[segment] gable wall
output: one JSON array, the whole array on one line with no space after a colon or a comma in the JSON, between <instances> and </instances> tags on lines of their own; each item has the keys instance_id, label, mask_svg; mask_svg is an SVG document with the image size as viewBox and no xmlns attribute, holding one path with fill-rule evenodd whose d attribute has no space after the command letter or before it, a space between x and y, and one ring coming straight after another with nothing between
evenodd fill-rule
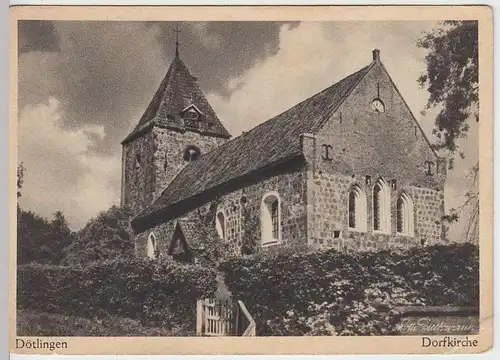
<instances>
[{"instance_id":1,"label":"gable wall","mask_svg":"<svg viewBox=\"0 0 500 360\"><path fill-rule=\"evenodd\" d=\"M316 247L352 247L358 249L385 248L396 246L409 246L420 245L420 239L425 239L427 244L442 240L441 219L444 214L444 197L445 163L439 163L439 171L433 176L426 175L426 160L438 163L437 159L419 129L415 130L415 123L409 111L381 65L376 64L340 107L317 133L315 141L314 170L310 175L311 207L309 243ZM378 177L384 178L389 184L392 179L396 180L396 189L391 191L391 234L374 234L372 214L372 190ZM367 195L368 221L368 233L358 233L348 229L348 192L353 184L361 185ZM396 234L396 200L403 189L412 197L414 204L415 237L409 237ZM385 113L378 113L370 109L370 103L377 95L377 83L379 84L380 96L385 104ZM328 161L323 158L325 154L325 145L330 145ZM334 238L333 230L341 230L341 236L338 240ZM366 175L371 176L371 186L366 186Z\"/></svg>"},{"instance_id":2,"label":"gable wall","mask_svg":"<svg viewBox=\"0 0 500 360\"><path fill-rule=\"evenodd\" d=\"M226 214L227 238L225 249L226 254L240 255L242 246L245 226L249 227L254 234L260 239L260 205L264 194L270 191L276 191L280 194L281 202L281 213L282 245L297 246L305 246L307 242L306 226L307 222L306 207L306 182L305 171L301 169L278 174L262 179L258 182L238 189L225 192L217 201L217 211L221 210ZM140 257L145 257L147 238L150 232L154 232L161 254L165 255L174 230L176 219L172 219L136 235L136 254ZM182 218L200 219L199 213L206 214L211 202L207 201L196 208L178 216ZM243 206L241 199L244 194L247 202ZM249 216L245 217L243 207L246 206Z\"/></svg>"}]
</instances>

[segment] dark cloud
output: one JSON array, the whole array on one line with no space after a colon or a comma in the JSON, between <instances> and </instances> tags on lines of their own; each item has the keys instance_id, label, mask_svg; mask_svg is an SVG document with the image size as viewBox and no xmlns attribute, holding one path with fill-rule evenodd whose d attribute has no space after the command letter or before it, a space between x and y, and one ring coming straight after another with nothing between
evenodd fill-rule
<instances>
[{"instance_id":1,"label":"dark cloud","mask_svg":"<svg viewBox=\"0 0 500 360\"><path fill-rule=\"evenodd\" d=\"M85 22L71 21L35 22L29 21L19 26L19 35L23 43L19 61L19 107L46 102L49 95L59 100L62 116L61 125L67 129L76 129L91 125L103 125L106 136L98 141L94 151L107 155L118 152L120 142L137 122L165 74L175 51L174 22ZM256 62L277 52L279 48L279 34L281 22L190 22L180 24L180 47L181 55L206 92L215 92L222 96L229 94L228 84L231 79L245 72Z\"/></svg>"},{"instance_id":2,"label":"dark cloud","mask_svg":"<svg viewBox=\"0 0 500 360\"><path fill-rule=\"evenodd\" d=\"M50 21L26 20L18 21L18 49L19 53L34 51L53 52L59 50L59 40L55 32L53 23Z\"/></svg>"},{"instance_id":3,"label":"dark cloud","mask_svg":"<svg viewBox=\"0 0 500 360\"><path fill-rule=\"evenodd\" d=\"M279 31L284 22L229 22L215 21L213 22L178 22L181 32L179 36L181 54L192 71L198 78L205 91L214 92L224 96L229 95L230 91L227 86L230 79L241 75L258 61L273 55L279 50ZM156 23L161 29L160 37L165 53L170 55L173 51L175 40L174 23Z\"/></svg>"}]
</instances>

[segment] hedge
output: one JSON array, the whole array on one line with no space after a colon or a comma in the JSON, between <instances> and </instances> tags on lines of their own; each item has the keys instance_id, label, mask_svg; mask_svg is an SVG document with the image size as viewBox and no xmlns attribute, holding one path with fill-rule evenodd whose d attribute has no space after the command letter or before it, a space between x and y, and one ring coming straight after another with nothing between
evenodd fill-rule
<instances>
[{"instance_id":1,"label":"hedge","mask_svg":"<svg viewBox=\"0 0 500 360\"><path fill-rule=\"evenodd\" d=\"M188 323L194 326L196 313L196 300L201 297L212 297L216 290L216 274L214 270L196 265L186 265L175 263L163 263L135 259L137 260L119 260L96 263L84 268L76 268L35 264L20 265L17 269L17 308L24 308L51 313L90 318L114 315L140 320L143 324L175 326Z\"/></svg>"},{"instance_id":2,"label":"hedge","mask_svg":"<svg viewBox=\"0 0 500 360\"><path fill-rule=\"evenodd\" d=\"M92 336L96 337L111 336L186 336L191 334L182 328L167 329L163 327L157 327L145 326L138 320L113 315L109 315L99 318L93 318L70 316L62 314L58 314L48 313L26 309L19 309L16 314L16 336Z\"/></svg>"},{"instance_id":3,"label":"hedge","mask_svg":"<svg viewBox=\"0 0 500 360\"><path fill-rule=\"evenodd\" d=\"M371 252L348 253L331 250L321 252L295 253L289 249L279 252L263 253L248 257L231 259L221 264L220 268L225 274L225 281L233 296L243 301L256 321L259 335L389 335L397 333L398 314L391 307L403 305L426 305L479 306L479 267L478 248L471 244L457 244L414 248L406 250L388 250Z\"/></svg>"}]
</instances>

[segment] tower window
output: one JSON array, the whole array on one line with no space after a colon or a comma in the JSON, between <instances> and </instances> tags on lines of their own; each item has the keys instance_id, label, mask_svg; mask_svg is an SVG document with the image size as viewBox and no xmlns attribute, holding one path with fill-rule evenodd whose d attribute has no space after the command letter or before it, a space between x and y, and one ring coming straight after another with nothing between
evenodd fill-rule
<instances>
[{"instance_id":1,"label":"tower window","mask_svg":"<svg viewBox=\"0 0 500 360\"><path fill-rule=\"evenodd\" d=\"M413 204L412 200L409 196L404 193L402 193L397 201L397 232L403 234L413 236L414 234L414 221Z\"/></svg>"},{"instance_id":2,"label":"tower window","mask_svg":"<svg viewBox=\"0 0 500 360\"><path fill-rule=\"evenodd\" d=\"M200 149L197 146L191 145L185 149L184 156L184 160L188 162L194 161L198 159L200 157L201 153Z\"/></svg>"},{"instance_id":3,"label":"tower window","mask_svg":"<svg viewBox=\"0 0 500 360\"><path fill-rule=\"evenodd\" d=\"M163 168L164 166L164 171L166 171L168 167L168 150L165 150L165 154Z\"/></svg>"},{"instance_id":4,"label":"tower window","mask_svg":"<svg viewBox=\"0 0 500 360\"><path fill-rule=\"evenodd\" d=\"M276 243L280 241L281 233L280 222L281 224L280 201L279 196L277 192L272 192L264 195L261 205L261 228L262 244L265 245Z\"/></svg>"},{"instance_id":5,"label":"tower window","mask_svg":"<svg viewBox=\"0 0 500 360\"><path fill-rule=\"evenodd\" d=\"M193 109L191 109L184 113L185 120L186 119L193 120L197 120L199 118L199 114Z\"/></svg>"},{"instance_id":6,"label":"tower window","mask_svg":"<svg viewBox=\"0 0 500 360\"><path fill-rule=\"evenodd\" d=\"M349 210L349 228L355 229L361 231L367 231L367 220L366 216L367 210L366 200L366 196L363 190L358 185L354 185L349 194L348 204Z\"/></svg>"},{"instance_id":7,"label":"tower window","mask_svg":"<svg viewBox=\"0 0 500 360\"><path fill-rule=\"evenodd\" d=\"M184 125L188 128L197 129L199 129L200 125L200 113L196 107L197 106L191 105L185 109L181 112L182 117L184 121Z\"/></svg>"},{"instance_id":8,"label":"tower window","mask_svg":"<svg viewBox=\"0 0 500 360\"><path fill-rule=\"evenodd\" d=\"M155 259L157 256L157 249L156 238L154 234L154 233L151 232L148 237L147 244L147 254L148 258L153 259Z\"/></svg>"},{"instance_id":9,"label":"tower window","mask_svg":"<svg viewBox=\"0 0 500 360\"><path fill-rule=\"evenodd\" d=\"M375 185L373 189L373 228L375 231L390 232L390 189L386 182L382 179L379 179Z\"/></svg>"},{"instance_id":10,"label":"tower window","mask_svg":"<svg viewBox=\"0 0 500 360\"><path fill-rule=\"evenodd\" d=\"M140 168L141 164L141 157L140 153L137 153L136 156L135 161L135 165L136 169Z\"/></svg>"}]
</instances>

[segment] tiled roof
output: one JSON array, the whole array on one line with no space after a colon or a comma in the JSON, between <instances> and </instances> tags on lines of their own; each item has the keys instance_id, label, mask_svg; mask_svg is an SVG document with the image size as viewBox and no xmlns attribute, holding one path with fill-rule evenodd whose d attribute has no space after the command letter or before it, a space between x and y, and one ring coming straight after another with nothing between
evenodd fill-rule
<instances>
[{"instance_id":1,"label":"tiled roof","mask_svg":"<svg viewBox=\"0 0 500 360\"><path fill-rule=\"evenodd\" d=\"M216 239L218 235L214 227L208 227L203 224L202 221L197 221L190 219L183 218L177 220L169 247L168 251L172 252L176 245L175 241L179 241L183 240L176 237L180 234L176 233L179 231L183 237L183 239L189 250L204 250L205 248L206 239Z\"/></svg>"},{"instance_id":2,"label":"tiled roof","mask_svg":"<svg viewBox=\"0 0 500 360\"><path fill-rule=\"evenodd\" d=\"M166 75L152 99L149 105L136 126L132 132L123 140L122 144L131 140L144 129L152 125L165 126L170 126L183 129L183 122L180 115L181 111L191 105L195 105L202 113L200 119L200 130L204 133L229 138L230 134L222 124L200 88L195 77L191 75L188 69L178 55L176 55L168 70Z\"/></svg>"},{"instance_id":3,"label":"tiled roof","mask_svg":"<svg viewBox=\"0 0 500 360\"><path fill-rule=\"evenodd\" d=\"M275 117L263 123L238 137L203 155L198 159L181 170L169 185L153 203L137 216L135 220L142 219L182 201L222 185L227 182L261 169L301 154L300 141L300 135L304 133L313 133L323 124L370 69L369 65Z\"/></svg>"}]
</instances>

